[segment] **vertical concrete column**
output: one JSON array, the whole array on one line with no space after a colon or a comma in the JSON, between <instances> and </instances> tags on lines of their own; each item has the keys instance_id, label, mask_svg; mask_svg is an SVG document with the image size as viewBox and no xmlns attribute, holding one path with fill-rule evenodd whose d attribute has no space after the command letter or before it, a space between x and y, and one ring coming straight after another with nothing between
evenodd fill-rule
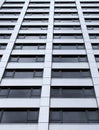
<instances>
[{"instance_id":1,"label":"vertical concrete column","mask_svg":"<svg viewBox=\"0 0 99 130\"><path fill-rule=\"evenodd\" d=\"M21 12L16 23L14 30L13 30L10 38L5 51L2 58L0 65L0 82L2 79L2 77L6 68L9 58L13 48L15 42L19 31L23 20L28 6L29 2L29 0L26 0L24 4Z\"/></svg>"},{"instance_id":2,"label":"vertical concrete column","mask_svg":"<svg viewBox=\"0 0 99 130\"><path fill-rule=\"evenodd\" d=\"M90 38L88 34L87 28L83 14L83 11L81 7L80 0L76 0L77 7L79 18L82 31L83 35L83 37L85 45L86 52L88 59L89 66L91 73L93 84L96 95L97 105L98 108L99 106L99 74L97 66L94 55L94 51L93 51Z\"/></svg>"},{"instance_id":3,"label":"vertical concrete column","mask_svg":"<svg viewBox=\"0 0 99 130\"><path fill-rule=\"evenodd\" d=\"M54 0L50 0L50 4L49 17L48 27L47 38L46 46L45 55L44 73L43 77L42 92L41 97L40 108L39 119L38 130L48 130L49 120L49 115L50 99L50 94L51 78L51 74L52 58L52 54L53 38L53 24L54 20L53 22L54 16Z\"/></svg>"},{"instance_id":4,"label":"vertical concrete column","mask_svg":"<svg viewBox=\"0 0 99 130\"><path fill-rule=\"evenodd\" d=\"M4 5L5 0L0 0L0 7L2 7L3 3Z\"/></svg>"}]
</instances>

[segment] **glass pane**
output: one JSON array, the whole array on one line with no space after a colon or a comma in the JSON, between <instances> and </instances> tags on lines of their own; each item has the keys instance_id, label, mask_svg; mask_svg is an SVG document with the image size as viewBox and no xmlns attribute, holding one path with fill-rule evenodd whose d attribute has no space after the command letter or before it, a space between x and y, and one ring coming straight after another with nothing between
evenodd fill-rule
<instances>
[{"instance_id":1,"label":"glass pane","mask_svg":"<svg viewBox=\"0 0 99 130\"><path fill-rule=\"evenodd\" d=\"M44 58L42 57L37 57L36 60L38 62L43 62L44 60Z\"/></svg>"},{"instance_id":2,"label":"glass pane","mask_svg":"<svg viewBox=\"0 0 99 130\"><path fill-rule=\"evenodd\" d=\"M73 111L75 112L71 111L65 112L64 110L63 115L63 122L66 123L82 123L86 122L86 119L85 112L81 112L79 111L80 112Z\"/></svg>"},{"instance_id":3,"label":"glass pane","mask_svg":"<svg viewBox=\"0 0 99 130\"><path fill-rule=\"evenodd\" d=\"M75 89L77 88L73 89L63 89L62 94L63 97L72 98L77 98L82 96L82 91L79 89Z\"/></svg>"},{"instance_id":4,"label":"glass pane","mask_svg":"<svg viewBox=\"0 0 99 130\"><path fill-rule=\"evenodd\" d=\"M11 57L10 60L10 62L18 62L18 57Z\"/></svg>"},{"instance_id":5,"label":"glass pane","mask_svg":"<svg viewBox=\"0 0 99 130\"><path fill-rule=\"evenodd\" d=\"M60 62L60 57L53 57L53 62Z\"/></svg>"},{"instance_id":6,"label":"glass pane","mask_svg":"<svg viewBox=\"0 0 99 130\"><path fill-rule=\"evenodd\" d=\"M87 62L87 57L79 57L79 61L82 62Z\"/></svg>"},{"instance_id":7,"label":"glass pane","mask_svg":"<svg viewBox=\"0 0 99 130\"><path fill-rule=\"evenodd\" d=\"M10 98L25 98L30 97L30 94L31 90L25 89L11 89L9 95Z\"/></svg>"},{"instance_id":8,"label":"glass pane","mask_svg":"<svg viewBox=\"0 0 99 130\"><path fill-rule=\"evenodd\" d=\"M76 46L72 45L63 45L62 44L61 49L76 49Z\"/></svg>"},{"instance_id":9,"label":"glass pane","mask_svg":"<svg viewBox=\"0 0 99 130\"><path fill-rule=\"evenodd\" d=\"M52 77L56 78L54 77L58 78L56 77L61 77L61 71L52 71Z\"/></svg>"},{"instance_id":10,"label":"glass pane","mask_svg":"<svg viewBox=\"0 0 99 130\"><path fill-rule=\"evenodd\" d=\"M51 91L51 97L60 97L61 96L60 93L60 88L52 88Z\"/></svg>"},{"instance_id":11,"label":"glass pane","mask_svg":"<svg viewBox=\"0 0 99 130\"><path fill-rule=\"evenodd\" d=\"M15 72L14 78L33 78L33 72Z\"/></svg>"},{"instance_id":12,"label":"glass pane","mask_svg":"<svg viewBox=\"0 0 99 130\"><path fill-rule=\"evenodd\" d=\"M61 122L61 115L60 111L51 111L50 116L50 122L55 123L53 122L59 123L57 122Z\"/></svg>"},{"instance_id":13,"label":"glass pane","mask_svg":"<svg viewBox=\"0 0 99 130\"><path fill-rule=\"evenodd\" d=\"M53 45L53 48L56 49L60 49L60 45Z\"/></svg>"},{"instance_id":14,"label":"glass pane","mask_svg":"<svg viewBox=\"0 0 99 130\"><path fill-rule=\"evenodd\" d=\"M97 45L93 45L93 49L99 49L99 46Z\"/></svg>"},{"instance_id":15,"label":"glass pane","mask_svg":"<svg viewBox=\"0 0 99 130\"><path fill-rule=\"evenodd\" d=\"M1 44L0 49L5 49L6 47L6 45L2 45Z\"/></svg>"},{"instance_id":16,"label":"glass pane","mask_svg":"<svg viewBox=\"0 0 99 130\"><path fill-rule=\"evenodd\" d=\"M97 111L89 111L87 112L88 116L87 114L88 118L88 122L93 122L91 123L99 122L99 112Z\"/></svg>"},{"instance_id":17,"label":"glass pane","mask_svg":"<svg viewBox=\"0 0 99 130\"><path fill-rule=\"evenodd\" d=\"M15 45L14 49L21 49L22 45Z\"/></svg>"},{"instance_id":18,"label":"glass pane","mask_svg":"<svg viewBox=\"0 0 99 130\"><path fill-rule=\"evenodd\" d=\"M70 72L66 71L68 72L62 72L62 77L67 78L80 78L81 76L80 77L80 72Z\"/></svg>"},{"instance_id":19,"label":"glass pane","mask_svg":"<svg viewBox=\"0 0 99 130\"><path fill-rule=\"evenodd\" d=\"M34 73L34 77L42 77L43 75L43 71L37 71Z\"/></svg>"},{"instance_id":20,"label":"glass pane","mask_svg":"<svg viewBox=\"0 0 99 130\"><path fill-rule=\"evenodd\" d=\"M39 49L45 49L45 45L39 45L39 47L38 45Z\"/></svg>"},{"instance_id":21,"label":"glass pane","mask_svg":"<svg viewBox=\"0 0 99 130\"><path fill-rule=\"evenodd\" d=\"M32 89L32 91L31 96L34 97L40 97L41 93L41 89L39 88L37 89L36 88Z\"/></svg>"},{"instance_id":22,"label":"glass pane","mask_svg":"<svg viewBox=\"0 0 99 130\"><path fill-rule=\"evenodd\" d=\"M95 95L94 90L92 89L85 89L83 90L84 92L85 97L94 97Z\"/></svg>"},{"instance_id":23,"label":"glass pane","mask_svg":"<svg viewBox=\"0 0 99 130\"><path fill-rule=\"evenodd\" d=\"M62 57L61 60L63 62L78 62L78 57Z\"/></svg>"},{"instance_id":24,"label":"glass pane","mask_svg":"<svg viewBox=\"0 0 99 130\"><path fill-rule=\"evenodd\" d=\"M96 57L96 62L99 62L99 57Z\"/></svg>"},{"instance_id":25,"label":"glass pane","mask_svg":"<svg viewBox=\"0 0 99 130\"><path fill-rule=\"evenodd\" d=\"M13 76L14 72L12 71L13 72L7 71L6 71L4 75L4 77L13 78Z\"/></svg>"},{"instance_id":26,"label":"glass pane","mask_svg":"<svg viewBox=\"0 0 99 130\"><path fill-rule=\"evenodd\" d=\"M2 112L0 110L0 122L2 117Z\"/></svg>"},{"instance_id":27,"label":"glass pane","mask_svg":"<svg viewBox=\"0 0 99 130\"><path fill-rule=\"evenodd\" d=\"M33 58L31 57L20 57L18 61L24 63L26 63L33 62Z\"/></svg>"},{"instance_id":28,"label":"glass pane","mask_svg":"<svg viewBox=\"0 0 99 130\"><path fill-rule=\"evenodd\" d=\"M24 45L22 49L25 50L33 50L38 48L38 46L36 45Z\"/></svg>"},{"instance_id":29,"label":"glass pane","mask_svg":"<svg viewBox=\"0 0 99 130\"><path fill-rule=\"evenodd\" d=\"M27 121L27 112L13 111L5 111L3 114L2 118L1 123L26 123Z\"/></svg>"},{"instance_id":30,"label":"glass pane","mask_svg":"<svg viewBox=\"0 0 99 130\"><path fill-rule=\"evenodd\" d=\"M91 75L89 71L82 71L81 73L81 77L91 77Z\"/></svg>"},{"instance_id":31,"label":"glass pane","mask_svg":"<svg viewBox=\"0 0 99 130\"><path fill-rule=\"evenodd\" d=\"M32 111L28 112L28 122L37 122L38 120L38 111Z\"/></svg>"},{"instance_id":32,"label":"glass pane","mask_svg":"<svg viewBox=\"0 0 99 130\"><path fill-rule=\"evenodd\" d=\"M78 44L77 49L84 49L84 45L79 45Z\"/></svg>"},{"instance_id":33,"label":"glass pane","mask_svg":"<svg viewBox=\"0 0 99 130\"><path fill-rule=\"evenodd\" d=\"M4 98L8 96L8 91L10 90L6 89L0 89L0 98L3 97Z\"/></svg>"}]
</instances>

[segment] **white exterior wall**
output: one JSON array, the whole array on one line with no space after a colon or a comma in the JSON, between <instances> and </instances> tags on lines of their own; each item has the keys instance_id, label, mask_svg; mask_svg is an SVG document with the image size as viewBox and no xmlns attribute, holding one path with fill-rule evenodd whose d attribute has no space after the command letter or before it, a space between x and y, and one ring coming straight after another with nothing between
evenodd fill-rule
<instances>
[{"instance_id":1,"label":"white exterior wall","mask_svg":"<svg viewBox=\"0 0 99 130\"><path fill-rule=\"evenodd\" d=\"M20 11L20 15L18 16L13 16L13 18L18 18L17 22L15 23L6 23L0 22L0 25L15 25L15 26L14 30L7 31L3 30L1 31L0 29L0 34L4 33L11 34L11 36L9 40L8 39L0 40L0 43L7 43L7 46L5 50L0 50L0 55L2 55L2 58L0 64L0 86L42 86L41 98L37 99L21 99L23 98L14 99L6 98L0 99L0 108L40 108L39 115L39 119L38 124L0 124L0 130L61 130L59 129L66 130L99 130L99 124L72 124L49 124L49 108L84 108L99 108L99 73L98 71L99 67L99 63L96 63L94 55L96 54L99 55L99 50L93 50L91 44L92 43L99 43L99 40L90 39L88 33L99 33L99 30L93 30L95 31L87 30L86 24L87 25L98 25L99 23L87 23L84 18L88 16L83 16L83 11L81 7L80 1L85 1L86 3L86 0L22 0L20 0L25 2L22 6L24 7L18 11ZM95 94L96 94L96 98L85 99L85 98L80 99L72 98L64 99L66 98L60 99L61 98L55 99L50 99L50 86L94 86ZM25 15L30 1L50 1L48 12L49 12L49 15L44 17L49 19L47 23L35 23L37 22L31 23L24 23L22 19L30 17ZM80 23L75 23L75 24L70 22L64 23L54 23L54 18L69 18L69 16L54 16L54 11L55 1L75 1L76 3L77 10L78 14L78 16L72 16L72 18L78 18L79 16ZM51 69L53 68L76 69L90 69L92 78L82 79L78 79L72 78L64 79L58 78L60 79L51 79ZM36 69L41 68L39 69L44 69L43 78L35 79L4 79L3 76L5 69L19 69L17 68L22 69ZM22 55L34 54L35 55L40 55L44 54L45 56L45 62L43 63L8 63L9 58L11 54ZM78 55L82 55L86 54L88 58L88 63L52 63L52 54ZM29 50L13 50L13 48L15 43L46 43L46 50L33 50L35 51ZM84 43L85 45L85 50L54 50L52 49L53 43ZM70 33L83 34L83 39L53 39L53 33ZM27 33L32 34L39 34L37 33L43 34L47 33L47 39L32 40L28 39L17 39L17 35L22 33L27 34ZM21 25L48 25L48 30L34 31L28 31L20 30ZM62 25L81 25L81 30L77 30L70 32L72 31L53 30L53 25ZM5 1L21 1L19 0L0 0L0 7L2 7ZM36 16L36 15L33 17L38 18L42 18L42 16ZM0 16L1 19L5 16ZM87 0L88 1L94 1L94 0ZM17 7L19 6L20 7L22 5L17 5ZM8 19L11 16L7 16ZM95 16L96 18L99 16ZM62 6L61 3L60 6ZM67 5L70 6L72 5Z\"/></svg>"}]
</instances>

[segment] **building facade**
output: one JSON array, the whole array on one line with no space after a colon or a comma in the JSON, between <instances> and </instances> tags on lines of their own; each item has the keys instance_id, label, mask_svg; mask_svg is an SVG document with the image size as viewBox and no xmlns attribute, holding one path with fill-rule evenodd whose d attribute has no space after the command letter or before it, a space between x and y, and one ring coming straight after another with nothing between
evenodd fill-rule
<instances>
[{"instance_id":1,"label":"building facade","mask_svg":"<svg viewBox=\"0 0 99 130\"><path fill-rule=\"evenodd\" d=\"M99 0L0 0L0 130L69 130L99 130Z\"/></svg>"}]
</instances>

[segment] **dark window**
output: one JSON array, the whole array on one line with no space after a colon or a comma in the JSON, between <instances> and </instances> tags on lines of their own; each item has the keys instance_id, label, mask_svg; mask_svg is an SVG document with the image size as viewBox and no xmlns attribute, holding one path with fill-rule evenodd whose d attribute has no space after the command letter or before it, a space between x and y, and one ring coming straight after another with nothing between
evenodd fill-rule
<instances>
[{"instance_id":1,"label":"dark window","mask_svg":"<svg viewBox=\"0 0 99 130\"><path fill-rule=\"evenodd\" d=\"M54 39L82 39L83 38L82 35L71 35L59 34L54 34Z\"/></svg>"},{"instance_id":2,"label":"dark window","mask_svg":"<svg viewBox=\"0 0 99 130\"><path fill-rule=\"evenodd\" d=\"M6 98L9 92L9 90L7 89L0 89L0 98Z\"/></svg>"},{"instance_id":3,"label":"dark window","mask_svg":"<svg viewBox=\"0 0 99 130\"><path fill-rule=\"evenodd\" d=\"M90 78L91 76L91 75L89 70L77 70L79 69L75 70L71 69L72 70L60 69L62 70L58 69L53 69L52 72L52 78Z\"/></svg>"},{"instance_id":4,"label":"dark window","mask_svg":"<svg viewBox=\"0 0 99 130\"><path fill-rule=\"evenodd\" d=\"M77 109L71 108L73 109L50 109L50 123L99 123L99 110L95 109L89 110L91 109Z\"/></svg>"},{"instance_id":5,"label":"dark window","mask_svg":"<svg viewBox=\"0 0 99 130\"><path fill-rule=\"evenodd\" d=\"M82 55L83 56L73 56L69 55L71 56L59 55L61 56L57 55L54 55L53 58L53 62L87 62L87 57Z\"/></svg>"},{"instance_id":6,"label":"dark window","mask_svg":"<svg viewBox=\"0 0 99 130\"><path fill-rule=\"evenodd\" d=\"M44 56L11 56L9 62L19 62L23 63L36 62L44 62Z\"/></svg>"},{"instance_id":7,"label":"dark window","mask_svg":"<svg viewBox=\"0 0 99 130\"><path fill-rule=\"evenodd\" d=\"M68 88L68 86L62 87L54 86L56 87L51 87L51 97L54 98L86 98L95 97L94 89L93 88L89 86L90 87L73 87L69 86Z\"/></svg>"},{"instance_id":8,"label":"dark window","mask_svg":"<svg viewBox=\"0 0 99 130\"><path fill-rule=\"evenodd\" d=\"M0 60L1 62L1 58L0 56Z\"/></svg>"},{"instance_id":9,"label":"dark window","mask_svg":"<svg viewBox=\"0 0 99 130\"><path fill-rule=\"evenodd\" d=\"M1 119L1 123L37 123L38 122L38 118L39 110L37 109L29 109L31 110L27 109L26 110L24 109L4 109L6 110L1 110L2 115Z\"/></svg>"},{"instance_id":10,"label":"dark window","mask_svg":"<svg viewBox=\"0 0 99 130\"><path fill-rule=\"evenodd\" d=\"M90 39L99 39L99 35L97 34L90 34L89 37L90 35Z\"/></svg>"},{"instance_id":11,"label":"dark window","mask_svg":"<svg viewBox=\"0 0 99 130\"><path fill-rule=\"evenodd\" d=\"M81 29L80 26L54 26L54 29L57 30L80 30Z\"/></svg>"},{"instance_id":12,"label":"dark window","mask_svg":"<svg viewBox=\"0 0 99 130\"><path fill-rule=\"evenodd\" d=\"M40 49L42 49L40 50L45 49L46 45L44 44L31 44L27 43L29 44L15 44L14 49L18 50L22 50L20 49L25 50L35 50Z\"/></svg>"},{"instance_id":13,"label":"dark window","mask_svg":"<svg viewBox=\"0 0 99 130\"><path fill-rule=\"evenodd\" d=\"M10 35L6 34L8 35L4 34L1 34L0 37L0 39L9 39L10 37Z\"/></svg>"},{"instance_id":14,"label":"dark window","mask_svg":"<svg viewBox=\"0 0 99 130\"><path fill-rule=\"evenodd\" d=\"M47 37L46 33L44 36L44 34L32 35L27 35L23 34L23 36L22 34L18 35L17 39L18 38L19 39L46 39Z\"/></svg>"},{"instance_id":15,"label":"dark window","mask_svg":"<svg viewBox=\"0 0 99 130\"><path fill-rule=\"evenodd\" d=\"M99 113L96 109L95 111L93 110L89 110L91 111L87 111L88 122L91 123L99 123Z\"/></svg>"},{"instance_id":16,"label":"dark window","mask_svg":"<svg viewBox=\"0 0 99 130\"><path fill-rule=\"evenodd\" d=\"M0 26L0 30L13 30L14 28L14 26Z\"/></svg>"},{"instance_id":17,"label":"dark window","mask_svg":"<svg viewBox=\"0 0 99 130\"><path fill-rule=\"evenodd\" d=\"M93 49L99 49L99 44L92 44Z\"/></svg>"},{"instance_id":18,"label":"dark window","mask_svg":"<svg viewBox=\"0 0 99 130\"><path fill-rule=\"evenodd\" d=\"M8 18L2 18L1 20L0 18L0 22L7 22L5 23L9 22L12 23L10 22L14 22L14 23L18 20L15 18L16 19Z\"/></svg>"},{"instance_id":19,"label":"dark window","mask_svg":"<svg viewBox=\"0 0 99 130\"><path fill-rule=\"evenodd\" d=\"M72 50L81 49L85 49L85 48L84 44L53 44L53 49L57 50L55 49L59 50L57 49L66 50L64 49L68 50Z\"/></svg>"},{"instance_id":20,"label":"dark window","mask_svg":"<svg viewBox=\"0 0 99 130\"><path fill-rule=\"evenodd\" d=\"M21 30L47 30L47 26L23 26L22 25Z\"/></svg>"},{"instance_id":21,"label":"dark window","mask_svg":"<svg viewBox=\"0 0 99 130\"><path fill-rule=\"evenodd\" d=\"M37 12L27 12L26 15L27 16L37 15L42 16L48 16L49 14L49 12L39 12L41 13Z\"/></svg>"},{"instance_id":22,"label":"dark window","mask_svg":"<svg viewBox=\"0 0 99 130\"><path fill-rule=\"evenodd\" d=\"M99 62L99 56L97 55L95 56L96 62Z\"/></svg>"},{"instance_id":23,"label":"dark window","mask_svg":"<svg viewBox=\"0 0 99 130\"><path fill-rule=\"evenodd\" d=\"M77 16L78 15L77 12L55 12L54 14L55 16L59 15L57 16L62 15L60 16L66 15L70 15Z\"/></svg>"},{"instance_id":24,"label":"dark window","mask_svg":"<svg viewBox=\"0 0 99 130\"><path fill-rule=\"evenodd\" d=\"M24 19L24 22L33 22L31 23L35 22L40 23L44 23L48 22L48 19L42 19L40 18L36 19L36 18L34 19L30 18L32 19L26 18L28 19Z\"/></svg>"},{"instance_id":25,"label":"dark window","mask_svg":"<svg viewBox=\"0 0 99 130\"><path fill-rule=\"evenodd\" d=\"M2 50L6 49L6 44L0 44L0 50Z\"/></svg>"},{"instance_id":26,"label":"dark window","mask_svg":"<svg viewBox=\"0 0 99 130\"><path fill-rule=\"evenodd\" d=\"M38 87L24 87L26 88L20 87L21 88L15 87L13 89L13 85L12 87L6 88L7 87L0 88L0 98L29 98L36 97L40 97L41 93L41 87L36 86Z\"/></svg>"},{"instance_id":27,"label":"dark window","mask_svg":"<svg viewBox=\"0 0 99 130\"><path fill-rule=\"evenodd\" d=\"M41 78L43 75L43 70L6 70L4 74L4 78L20 78L18 79L23 78L31 78L36 77L34 78L39 77Z\"/></svg>"}]
</instances>

